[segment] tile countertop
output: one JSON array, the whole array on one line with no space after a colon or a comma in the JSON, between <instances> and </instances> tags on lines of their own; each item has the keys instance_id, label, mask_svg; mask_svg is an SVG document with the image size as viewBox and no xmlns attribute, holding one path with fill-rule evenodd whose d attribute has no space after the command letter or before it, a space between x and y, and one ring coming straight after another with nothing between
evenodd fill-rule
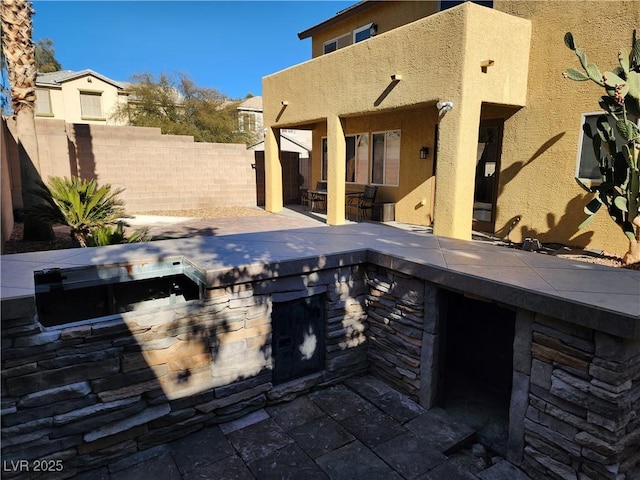
<instances>
[{"instance_id":1,"label":"tile countertop","mask_svg":"<svg viewBox=\"0 0 640 480\"><path fill-rule=\"evenodd\" d=\"M640 271L615 268L513 249L501 248L486 242L457 240L408 231L376 223L362 223L340 226L326 226L212 236L205 236L94 248L60 250L0 256L0 296L3 301L34 296L33 272L37 270L164 260L184 257L204 271L208 287L289 275L368 262L421 278L445 288L468 293L547 315L630 339L640 339Z\"/></svg>"}]
</instances>

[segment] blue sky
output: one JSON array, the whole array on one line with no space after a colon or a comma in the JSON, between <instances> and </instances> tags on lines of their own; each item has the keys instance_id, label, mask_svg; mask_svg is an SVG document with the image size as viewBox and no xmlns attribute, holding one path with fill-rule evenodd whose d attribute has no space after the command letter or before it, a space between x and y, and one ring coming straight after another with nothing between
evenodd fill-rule
<instances>
[{"instance_id":1,"label":"blue sky","mask_svg":"<svg viewBox=\"0 0 640 480\"><path fill-rule=\"evenodd\" d=\"M50 38L54 44L56 57L66 71L91 69L116 81L128 81L135 73L186 73L197 85L216 89L232 98L243 98L249 93L261 95L261 77L311 59L311 39L299 40L296 34L333 16L339 11L358 2L354 1L265 1L71 1L37 0L32 2L36 13L33 17L33 40Z\"/></svg>"}]
</instances>

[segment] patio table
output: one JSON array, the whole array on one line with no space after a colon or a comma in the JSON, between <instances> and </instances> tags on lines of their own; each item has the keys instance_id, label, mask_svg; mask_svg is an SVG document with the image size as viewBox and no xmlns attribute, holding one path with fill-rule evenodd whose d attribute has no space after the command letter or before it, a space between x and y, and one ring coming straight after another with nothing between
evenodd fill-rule
<instances>
[{"instance_id":1,"label":"patio table","mask_svg":"<svg viewBox=\"0 0 640 480\"><path fill-rule=\"evenodd\" d=\"M316 202L323 203L326 207L326 199L328 192L327 190L308 190L310 201L310 206L309 204L310 211L314 211L315 202L313 201L313 197L316 196ZM346 191L345 194L346 197L362 195L362 191Z\"/></svg>"}]
</instances>

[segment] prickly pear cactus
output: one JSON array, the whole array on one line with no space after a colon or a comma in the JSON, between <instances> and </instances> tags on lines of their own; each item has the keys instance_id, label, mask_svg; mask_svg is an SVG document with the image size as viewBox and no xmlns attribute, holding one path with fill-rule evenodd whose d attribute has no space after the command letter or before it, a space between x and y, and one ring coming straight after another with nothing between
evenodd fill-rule
<instances>
[{"instance_id":1,"label":"prickly pear cactus","mask_svg":"<svg viewBox=\"0 0 640 480\"><path fill-rule=\"evenodd\" d=\"M587 123L583 128L585 133L592 141L595 154L598 160L602 183L596 186L588 186L576 178L580 186L596 196L585 206L585 213L589 216L578 228L584 228L590 224L594 216L604 205L612 219L619 225L629 241L629 249L625 257L626 264L640 262L640 173L639 168L640 146L640 132L637 121L640 116L640 43L634 31L631 51L623 49L618 53L618 65L610 71L601 72L597 66L588 60L586 53L576 45L572 34L568 32L564 36L565 45L575 53L579 60L583 71L570 68L563 73L564 77L574 81L591 81L604 89L605 94L600 97L599 104L605 113L598 119L595 132ZM622 139L622 146L618 148L616 138Z\"/></svg>"}]
</instances>

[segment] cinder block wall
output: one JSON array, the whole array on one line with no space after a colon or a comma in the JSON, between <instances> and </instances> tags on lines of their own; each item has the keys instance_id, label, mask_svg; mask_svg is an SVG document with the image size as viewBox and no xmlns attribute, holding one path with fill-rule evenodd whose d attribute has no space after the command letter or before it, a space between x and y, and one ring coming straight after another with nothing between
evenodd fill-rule
<instances>
[{"instance_id":1,"label":"cinder block wall","mask_svg":"<svg viewBox=\"0 0 640 480\"><path fill-rule=\"evenodd\" d=\"M123 196L128 211L191 209L213 206L256 206L256 184L253 153L242 144L196 143L191 136L162 135L158 128L77 124L69 124L59 120L36 119L36 123L42 179L46 180L50 176L66 176L75 175L85 178L96 178L100 184L110 183L116 187L126 188ZM12 191L20 191L19 178L12 177ZM18 168L18 158L9 158L10 165Z\"/></svg>"}]
</instances>

